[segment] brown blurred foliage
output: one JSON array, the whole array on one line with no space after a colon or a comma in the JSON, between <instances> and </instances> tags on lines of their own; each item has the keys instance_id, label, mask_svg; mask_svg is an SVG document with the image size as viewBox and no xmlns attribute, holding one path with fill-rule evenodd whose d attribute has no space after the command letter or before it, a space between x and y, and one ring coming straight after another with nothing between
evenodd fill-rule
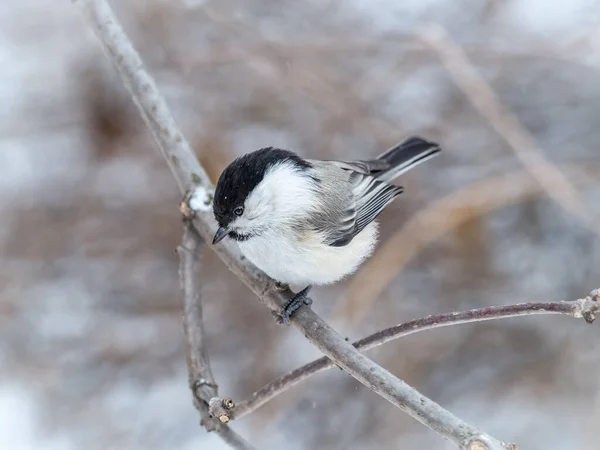
<instances>
[{"instance_id":1,"label":"brown blurred foliage","mask_svg":"<svg viewBox=\"0 0 600 450\"><path fill-rule=\"evenodd\" d=\"M233 157L266 145L281 146L313 158L366 158L412 133L441 142L445 154L401 178L407 193L381 216L381 244L371 262L348 281L315 291L315 308L353 339L395 323L436 312L526 301L573 299L598 286L599 236L547 195L508 144L454 81L435 49L423 42L421 22L408 18L398 30L380 29L375 18L329 2L226 1L130 2L114 6L213 181ZM20 49L34 36L41 47L32 57L21 99L5 122L1 177L3 267L0 273L0 357L5 396L23 392L35 411L35 431L24 431L57 448L219 448L219 443L200 429L187 390L175 249L181 234L176 186L125 90L69 2L57 7L65 17L61 34L42 27L5 28ZM528 448L596 448L599 356L582 342L593 342L599 331L559 317L523 319L433 331L406 338L374 352L377 361L460 416L493 434ZM509 6L494 1L457 6L446 1L443 12L428 11L428 21L438 21L462 49L501 103L533 137L549 163L568 179L592 216L600 211L598 179L598 68L591 63L598 38L572 26L557 42L535 39L509 21ZM319 375L236 424L260 448L447 448L438 438L337 370ZM239 400L278 375L318 355L293 329L281 328L209 250L202 273L210 354L222 394ZM41 12L26 13L37 25L48 22ZM33 84L45 72L44 87Z\"/></svg>"}]
</instances>

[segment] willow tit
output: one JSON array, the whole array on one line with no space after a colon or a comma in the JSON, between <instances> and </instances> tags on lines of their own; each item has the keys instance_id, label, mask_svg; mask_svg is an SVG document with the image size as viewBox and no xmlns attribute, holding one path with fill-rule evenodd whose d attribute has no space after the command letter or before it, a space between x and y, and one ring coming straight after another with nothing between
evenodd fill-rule
<instances>
[{"instance_id":1,"label":"willow tit","mask_svg":"<svg viewBox=\"0 0 600 450\"><path fill-rule=\"evenodd\" d=\"M271 147L261 149L235 159L221 174L214 193L213 211L219 226L213 240L213 246L228 236L237 242L243 255L281 285L301 285L307 287L294 296L282 310L281 318L284 323L288 323L290 315L303 304L311 305L312 301L306 296L312 285L330 284L354 272L373 252L377 239L377 216L404 188L389 183L401 174L438 154L440 150L438 144L416 137L412 137L391 148L374 160L345 161L304 159L289 151Z\"/></svg>"}]
</instances>

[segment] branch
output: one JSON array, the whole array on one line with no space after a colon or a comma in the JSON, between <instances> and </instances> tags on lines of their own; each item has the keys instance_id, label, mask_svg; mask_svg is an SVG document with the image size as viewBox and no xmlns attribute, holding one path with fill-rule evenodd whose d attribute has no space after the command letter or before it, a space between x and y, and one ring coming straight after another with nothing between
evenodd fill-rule
<instances>
[{"instance_id":1,"label":"branch","mask_svg":"<svg viewBox=\"0 0 600 450\"><path fill-rule=\"evenodd\" d=\"M86 15L111 60L116 66L126 86L132 95L173 173L182 192L195 185L200 201L196 198L184 206L194 205L194 226L205 240L210 240L217 228L212 214L209 180L178 128L157 88L106 1L102 0L74 0ZM293 315L291 322L311 342L337 365L366 386L422 423L465 450L503 450L511 447L466 423L420 393L360 353L312 310L308 308L302 308ZM275 290L273 281L242 257L237 247L230 244L216 246L215 251L224 262L272 312L277 313L293 294L289 291L283 293Z\"/></svg>"},{"instance_id":2,"label":"branch","mask_svg":"<svg viewBox=\"0 0 600 450\"><path fill-rule=\"evenodd\" d=\"M360 382L404 411L423 424L465 450L494 450L517 449L511 444L505 444L460 419L360 353L356 348L336 332L310 308L300 308L291 318L291 323L303 333L307 339L327 356L335 366L340 367ZM293 294L289 291L282 293L273 288L274 282L240 256L237 248L232 246L225 249L215 247L215 250L228 267L246 284L273 313L277 313ZM205 225L200 221L199 226Z\"/></svg>"},{"instance_id":3,"label":"branch","mask_svg":"<svg viewBox=\"0 0 600 450\"><path fill-rule=\"evenodd\" d=\"M123 82L130 93L144 120L151 131L161 153L176 179L179 189L183 192L198 184L210 186L210 179L200 164L190 146L182 134L163 97L158 90L153 79L146 70L142 61L108 4L105 0L72 0L82 11L102 44L108 58L114 65L121 76Z\"/></svg>"},{"instance_id":4,"label":"branch","mask_svg":"<svg viewBox=\"0 0 600 450\"><path fill-rule=\"evenodd\" d=\"M180 280L182 295L183 322L186 338L186 353L190 388L192 392L194 404L201 415L201 425L208 431L214 431L234 449L243 450L250 450L254 448L225 424L228 420L218 418L211 414L209 410L210 399L216 397L218 388L215 382L205 350L200 292L199 271L201 262L203 241L193 228L186 223L181 244L178 248L178 252L180 259Z\"/></svg>"},{"instance_id":5,"label":"branch","mask_svg":"<svg viewBox=\"0 0 600 450\"><path fill-rule=\"evenodd\" d=\"M175 177L180 190L186 190L197 184L210 185L210 180L181 133L164 100L157 89L153 80L143 67L143 63L106 2L89 0L73 0L83 11L103 44L108 56L115 65L132 96L171 170ZM215 417L211 416L208 407L210 399L217 396L217 388L204 349L204 340L198 271L200 266L202 239L197 233L186 226L181 244L178 249L180 257L180 279L183 301L183 319L186 338L186 352L190 387L192 391L194 404L201 416L201 425L208 431L214 431L234 449L247 450L254 449L244 439Z\"/></svg>"},{"instance_id":6,"label":"branch","mask_svg":"<svg viewBox=\"0 0 600 450\"><path fill-rule=\"evenodd\" d=\"M531 315L559 314L583 319L588 323L592 323L600 309L598 290L594 290L587 298L573 301L541 303L527 303L504 306L496 306L451 313L432 315L400 324L375 333L358 341L353 344L356 349L367 350L379 346L388 342L417 332L454 325ZM278 395L291 388L313 375L327 369L337 367L329 358L322 357L294 370L272 381L253 393L251 397L228 409L226 413L229 419L239 419L254 411ZM213 398L210 406L216 405L218 400Z\"/></svg>"}]
</instances>

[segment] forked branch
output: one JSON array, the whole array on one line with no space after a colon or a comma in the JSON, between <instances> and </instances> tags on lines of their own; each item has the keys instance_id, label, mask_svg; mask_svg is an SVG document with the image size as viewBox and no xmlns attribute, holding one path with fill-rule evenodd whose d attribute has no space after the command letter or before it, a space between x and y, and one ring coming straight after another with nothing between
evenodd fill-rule
<instances>
[{"instance_id":1,"label":"forked branch","mask_svg":"<svg viewBox=\"0 0 600 450\"><path fill-rule=\"evenodd\" d=\"M532 315L560 314L577 318L582 318L588 323L592 323L600 309L598 290L594 290L586 298L572 301L529 303L488 307L459 312L432 315L402 323L375 333L358 341L353 344L356 349L367 350L408 335L427 330L455 325ZM212 412L218 416L225 416L226 420L239 419L254 411L277 396L315 374L328 369L337 367L329 358L322 357L279 377L252 394L252 396L231 408L230 399L227 403L230 407L226 408L221 407L223 400L216 398L211 399Z\"/></svg>"},{"instance_id":2,"label":"forked branch","mask_svg":"<svg viewBox=\"0 0 600 450\"><path fill-rule=\"evenodd\" d=\"M203 239L186 222L181 245L177 248L180 259L180 278L184 329L186 337L186 353L190 388L192 392L193 401L201 417L201 425L208 431L214 431L233 448L239 450L250 450L254 448L234 431L224 424L229 421L213 416L209 410L209 403L211 399L217 396L217 385L214 379L206 352L203 326L199 276L202 255Z\"/></svg>"},{"instance_id":3,"label":"forked branch","mask_svg":"<svg viewBox=\"0 0 600 450\"><path fill-rule=\"evenodd\" d=\"M209 180L178 127L155 84L143 65L139 56L105 0L73 0L86 16L101 42L109 58L117 68L172 171L182 192L192 189L199 189L201 201L196 203L193 223L196 229L205 240L209 240L216 231L216 225L211 210L210 193L212 189ZM353 346L347 342L311 309L302 308L293 315L291 322L312 343L337 365L366 386L464 450L502 450L515 447L504 443L466 423L390 373L363 355ZM236 247L229 245L219 245L214 249L224 262L272 312L278 313L281 306L289 300L290 292L281 293L273 289L274 282L243 258Z\"/></svg>"}]
</instances>

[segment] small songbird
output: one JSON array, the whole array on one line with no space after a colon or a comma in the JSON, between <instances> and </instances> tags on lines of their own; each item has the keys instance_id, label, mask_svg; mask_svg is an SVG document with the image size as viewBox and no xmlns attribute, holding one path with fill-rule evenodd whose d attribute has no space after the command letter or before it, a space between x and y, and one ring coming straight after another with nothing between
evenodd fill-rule
<instances>
[{"instance_id":1,"label":"small songbird","mask_svg":"<svg viewBox=\"0 0 600 450\"><path fill-rule=\"evenodd\" d=\"M417 137L412 137L391 148L374 160L345 161L304 159L289 151L271 147L261 149L239 157L229 164L220 176L215 190L213 208L219 227L213 239L213 245L228 236L237 242L244 256L282 286L299 285L307 287L294 296L281 312L282 322L288 323L290 315L303 304L311 305L312 301L306 296L312 286L333 283L354 272L372 253L377 241L377 229L376 216L403 191L402 187L390 184L399 175L441 152L439 145Z\"/></svg>"}]
</instances>

